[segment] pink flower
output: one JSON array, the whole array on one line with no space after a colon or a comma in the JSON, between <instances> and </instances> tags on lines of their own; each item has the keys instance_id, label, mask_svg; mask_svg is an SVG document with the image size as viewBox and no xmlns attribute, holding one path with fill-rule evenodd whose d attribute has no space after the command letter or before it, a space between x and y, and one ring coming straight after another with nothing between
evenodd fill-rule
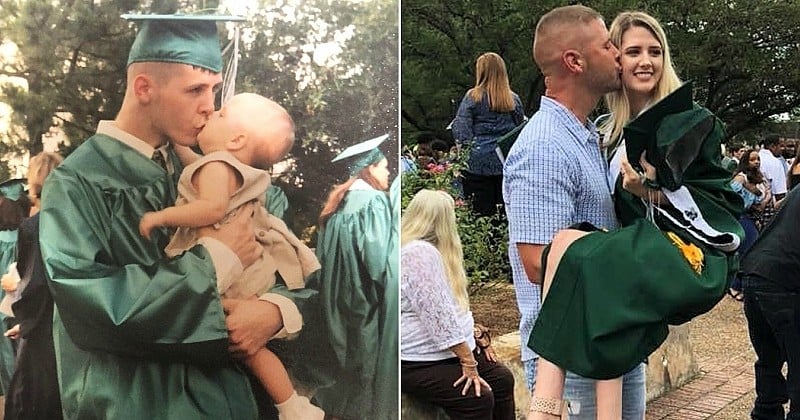
<instances>
[{"instance_id":1,"label":"pink flower","mask_svg":"<svg viewBox=\"0 0 800 420\"><path fill-rule=\"evenodd\" d=\"M429 169L429 170L434 173L443 173L445 172L445 168L444 165L436 165Z\"/></svg>"},{"instance_id":2,"label":"pink flower","mask_svg":"<svg viewBox=\"0 0 800 420\"><path fill-rule=\"evenodd\" d=\"M458 199L456 200L455 201L455 206L457 207L461 207L465 206L466 203L465 202L463 199Z\"/></svg>"}]
</instances>

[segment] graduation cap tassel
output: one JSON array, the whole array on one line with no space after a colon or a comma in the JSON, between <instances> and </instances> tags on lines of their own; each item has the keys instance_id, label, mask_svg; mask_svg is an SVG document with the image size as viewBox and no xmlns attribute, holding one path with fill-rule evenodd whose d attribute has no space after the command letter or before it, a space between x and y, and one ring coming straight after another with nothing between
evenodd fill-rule
<instances>
[{"instance_id":1,"label":"graduation cap tassel","mask_svg":"<svg viewBox=\"0 0 800 420\"><path fill-rule=\"evenodd\" d=\"M235 95L235 85L237 72L239 51L240 28L238 26L234 28L234 34L233 39L225 49L224 53L232 47L232 49L223 79L221 104L225 104L231 97Z\"/></svg>"}]
</instances>

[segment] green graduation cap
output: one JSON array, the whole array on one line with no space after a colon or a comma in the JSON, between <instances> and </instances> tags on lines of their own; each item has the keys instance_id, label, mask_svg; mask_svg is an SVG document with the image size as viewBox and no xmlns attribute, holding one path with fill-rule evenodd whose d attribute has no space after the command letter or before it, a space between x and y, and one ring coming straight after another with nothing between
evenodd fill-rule
<instances>
[{"instance_id":1,"label":"green graduation cap","mask_svg":"<svg viewBox=\"0 0 800 420\"><path fill-rule=\"evenodd\" d=\"M0 183L0 196L5 197L12 200L18 200L25 192L25 185L28 180L24 179L11 179Z\"/></svg>"},{"instance_id":2,"label":"green graduation cap","mask_svg":"<svg viewBox=\"0 0 800 420\"><path fill-rule=\"evenodd\" d=\"M234 16L206 15L136 15L126 14L121 17L139 23L140 28L129 54L128 65L138 62L166 62L186 64L203 68L219 74L222 70L223 64L217 31L217 22L224 21L244 21L244 17Z\"/></svg>"},{"instance_id":3,"label":"green graduation cap","mask_svg":"<svg viewBox=\"0 0 800 420\"><path fill-rule=\"evenodd\" d=\"M351 176L358 174L361 170L382 160L386 156L379 150L379 146L389 137L388 133L383 135L354 145L347 148L334 158L331 162L346 161Z\"/></svg>"},{"instance_id":4,"label":"green graduation cap","mask_svg":"<svg viewBox=\"0 0 800 420\"><path fill-rule=\"evenodd\" d=\"M685 171L698 155L706 139L713 131L725 132L722 124L710 111L692 102L692 87L690 82L686 82L680 87L643 112L623 128L623 135L626 143L627 157L633 168L642 171L639 162L642 152L646 150L646 159L657 169L657 182L671 191L681 186Z\"/></svg>"}]
</instances>

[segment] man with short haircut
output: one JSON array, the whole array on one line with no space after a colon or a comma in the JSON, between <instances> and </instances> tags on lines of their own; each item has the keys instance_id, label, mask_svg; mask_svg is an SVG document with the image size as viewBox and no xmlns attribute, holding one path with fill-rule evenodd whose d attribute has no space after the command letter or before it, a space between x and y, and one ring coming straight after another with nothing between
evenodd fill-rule
<instances>
[{"instance_id":1,"label":"man with short haircut","mask_svg":"<svg viewBox=\"0 0 800 420\"><path fill-rule=\"evenodd\" d=\"M545 77L547 92L541 99L540 109L530 120L511 149L504 167L503 195L509 222L509 253L519 309L521 313L520 329L522 356L529 388L535 385L537 355L526 345L541 306L541 259L543 250L557 232L575 223L587 221L599 227L610 229L618 227L611 195L613 186L608 184L608 166L600 151L598 130L588 117L604 93L621 89L619 52L610 39L601 15L592 9L580 5L556 8L542 17L537 26L533 49L534 59ZM568 372L564 398L570 401L570 419L596 419L595 382ZM644 416L644 366L640 365L623 377L623 418L641 420Z\"/></svg>"},{"instance_id":2,"label":"man with short haircut","mask_svg":"<svg viewBox=\"0 0 800 420\"><path fill-rule=\"evenodd\" d=\"M772 194L776 202L784 198L787 191L786 176L788 168L782 156L785 145L783 139L777 134L767 134L762 141L763 148L759 151L759 155L761 162L760 167L762 172L770 182Z\"/></svg>"},{"instance_id":3,"label":"man with short haircut","mask_svg":"<svg viewBox=\"0 0 800 420\"><path fill-rule=\"evenodd\" d=\"M236 277L259 257L262 249L253 234L252 209L246 208L219 229L203 228L199 245L170 260L163 252L171 234L167 228L155 229L149 241L139 236L138 223L144 213L173 205L182 164L169 144L192 145L214 109L215 94L221 83L222 60L214 17L191 17L143 21L129 56L125 97L115 121L101 121L95 134L84 142L48 178L44 186L41 214L41 249L56 307L53 322L53 334L63 412L65 419L254 419L259 413L248 378L235 364L233 358L253 354L277 333L297 333L303 323L297 306L303 297L273 290L270 299L220 301L216 280Z\"/></svg>"}]
</instances>

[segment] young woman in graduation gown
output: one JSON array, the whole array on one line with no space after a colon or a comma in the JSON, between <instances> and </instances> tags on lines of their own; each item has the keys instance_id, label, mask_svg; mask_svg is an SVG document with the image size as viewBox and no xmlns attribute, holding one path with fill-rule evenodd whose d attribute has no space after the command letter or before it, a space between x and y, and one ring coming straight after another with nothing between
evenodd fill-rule
<instances>
[{"instance_id":1,"label":"young woman in graduation gown","mask_svg":"<svg viewBox=\"0 0 800 420\"><path fill-rule=\"evenodd\" d=\"M317 278L323 327L328 336L330 366L319 366L320 370L330 370L332 383L318 390L315 397L319 405L326 413L341 419L397 419L397 348L398 332L397 235L395 211L386 192L389 187L388 161L376 147L386 136L348 148L333 161L347 162L351 176L346 182L333 188L320 216L320 231L317 243L317 255L322 267Z\"/></svg>"}]
</instances>

